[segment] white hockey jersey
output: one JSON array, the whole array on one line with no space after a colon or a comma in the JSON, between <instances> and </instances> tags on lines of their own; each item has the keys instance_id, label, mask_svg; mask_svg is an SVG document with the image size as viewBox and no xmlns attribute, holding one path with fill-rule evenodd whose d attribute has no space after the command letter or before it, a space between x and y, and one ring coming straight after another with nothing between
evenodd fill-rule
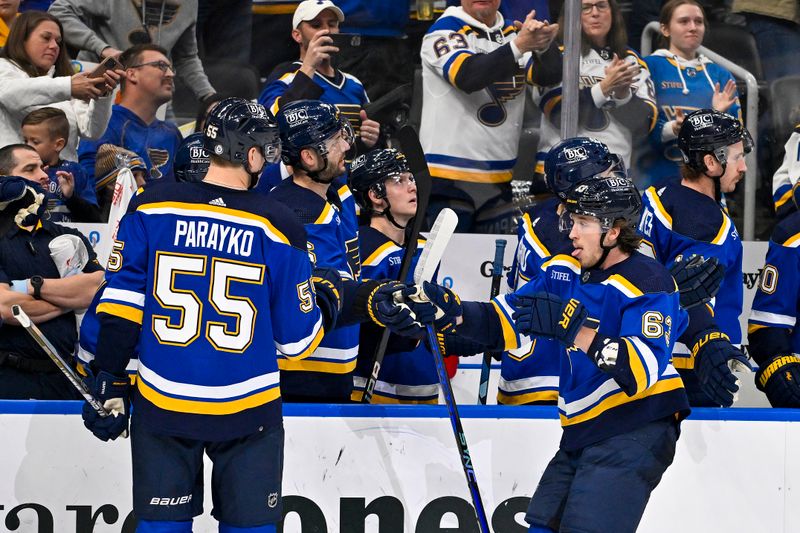
<instances>
[{"instance_id":1,"label":"white hockey jersey","mask_svg":"<svg viewBox=\"0 0 800 533\"><path fill-rule=\"evenodd\" d=\"M430 28L423 39L421 50L423 81L423 102L420 138L433 177L481 183L500 183L511 181L511 171L516 161L520 133L522 124L526 84L524 70L529 54L525 54L517 61L518 67L508 78L491 84L487 87L469 92L459 85L457 78L464 61L472 55L492 52L514 39L517 32L513 24L507 24L498 12L494 26L489 27L466 14L461 7L450 6Z\"/></svg>"},{"instance_id":2,"label":"white hockey jersey","mask_svg":"<svg viewBox=\"0 0 800 533\"><path fill-rule=\"evenodd\" d=\"M624 107L629 120L641 119L642 139L655 127L657 116L653 86L647 66L632 49L628 49L625 59L640 64L642 69L632 88L631 94L628 98L619 100L605 97L599 87L599 82L605 78L605 69L613 61L610 50L590 48L589 52L581 57L579 81L579 104L581 109L577 135L594 138L606 144L611 152L623 158L626 168L630 168L633 139L631 128L620 120L621 113L613 113ZM545 87L534 87L533 96L543 113L537 159L542 162L548 151L561 140L560 132L561 84ZM643 113L629 104L634 103L646 103L647 112ZM544 168L537 164L537 170Z\"/></svg>"}]
</instances>

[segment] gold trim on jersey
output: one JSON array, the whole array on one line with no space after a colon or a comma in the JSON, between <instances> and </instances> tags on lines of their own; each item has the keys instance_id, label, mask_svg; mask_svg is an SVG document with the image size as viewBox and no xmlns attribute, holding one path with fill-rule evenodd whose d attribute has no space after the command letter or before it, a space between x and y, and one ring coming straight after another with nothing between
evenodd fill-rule
<instances>
[{"instance_id":1,"label":"gold trim on jersey","mask_svg":"<svg viewBox=\"0 0 800 533\"><path fill-rule=\"evenodd\" d=\"M309 360L305 359L299 360L295 359L291 360L283 358L279 358L277 362L279 370L288 371L310 371L334 374L346 374L355 370L356 364L356 360L344 363L338 362Z\"/></svg>"},{"instance_id":2,"label":"gold trim on jersey","mask_svg":"<svg viewBox=\"0 0 800 533\"><path fill-rule=\"evenodd\" d=\"M503 333L504 345L505 350L511 350L519 347L519 343L518 338L509 318L508 318L498 302L492 299L491 303L500 320L502 332Z\"/></svg>"},{"instance_id":3,"label":"gold trim on jersey","mask_svg":"<svg viewBox=\"0 0 800 533\"><path fill-rule=\"evenodd\" d=\"M362 266L377 266L389 254L402 249L398 245L390 241L380 246L362 262Z\"/></svg>"},{"instance_id":4,"label":"gold trim on jersey","mask_svg":"<svg viewBox=\"0 0 800 533\"><path fill-rule=\"evenodd\" d=\"M249 409L261 406L280 398L280 387L276 386L262 392L238 399L224 402L180 399L167 396L147 385L140 378L137 382L137 387L142 396L161 409L184 413L214 415L225 415L234 414Z\"/></svg>"},{"instance_id":5,"label":"gold trim on jersey","mask_svg":"<svg viewBox=\"0 0 800 533\"><path fill-rule=\"evenodd\" d=\"M498 404L507 405L522 405L534 402L541 402L545 401L556 402L558 399L558 390L548 390L546 391L536 391L518 395L510 395L498 390L497 398Z\"/></svg>"},{"instance_id":6,"label":"gold trim on jersey","mask_svg":"<svg viewBox=\"0 0 800 533\"><path fill-rule=\"evenodd\" d=\"M712 239L711 244L720 245L724 243L727 238L732 225L731 221L727 215L723 213L723 218L721 226L713 240Z\"/></svg>"},{"instance_id":7,"label":"gold trim on jersey","mask_svg":"<svg viewBox=\"0 0 800 533\"><path fill-rule=\"evenodd\" d=\"M654 208L654 214L662 223L667 229L672 229L672 218L671 216L664 207L657 192L655 187L651 185L645 192L645 194Z\"/></svg>"},{"instance_id":8,"label":"gold trim on jersey","mask_svg":"<svg viewBox=\"0 0 800 533\"><path fill-rule=\"evenodd\" d=\"M620 274L615 274L600 283L603 285L609 285L617 289L629 298L635 298L643 296L644 293Z\"/></svg>"},{"instance_id":9,"label":"gold trim on jersey","mask_svg":"<svg viewBox=\"0 0 800 533\"><path fill-rule=\"evenodd\" d=\"M97 314L104 313L124 319L135 323L141 325L143 321L143 310L135 307L117 303L101 302L97 307L96 312Z\"/></svg>"},{"instance_id":10,"label":"gold trim on jersey","mask_svg":"<svg viewBox=\"0 0 800 533\"><path fill-rule=\"evenodd\" d=\"M461 181L466 181L476 183L505 183L510 181L512 176L512 171L491 171L487 172L464 170L455 170L449 167L438 167L430 162L428 165L432 177Z\"/></svg>"}]
</instances>

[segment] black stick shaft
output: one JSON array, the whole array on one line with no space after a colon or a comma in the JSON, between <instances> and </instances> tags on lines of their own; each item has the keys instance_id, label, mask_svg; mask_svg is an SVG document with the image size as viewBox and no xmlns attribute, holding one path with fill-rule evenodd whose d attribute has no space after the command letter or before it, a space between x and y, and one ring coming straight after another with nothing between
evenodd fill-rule
<instances>
[{"instance_id":1,"label":"black stick shaft","mask_svg":"<svg viewBox=\"0 0 800 533\"><path fill-rule=\"evenodd\" d=\"M490 299L495 298L499 293L503 272L503 264L504 252L507 241L503 239L497 239L495 242L495 253L494 260L492 264L492 280L490 292ZM478 401L480 405L485 405L487 401L489 380L490 380L491 364L493 357L493 352L485 352L482 363L478 396Z\"/></svg>"}]
</instances>

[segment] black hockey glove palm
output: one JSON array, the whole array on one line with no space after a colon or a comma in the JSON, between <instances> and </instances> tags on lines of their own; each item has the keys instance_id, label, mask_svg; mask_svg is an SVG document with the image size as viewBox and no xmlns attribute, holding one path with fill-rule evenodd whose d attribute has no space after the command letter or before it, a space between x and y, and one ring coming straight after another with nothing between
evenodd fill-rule
<instances>
[{"instance_id":1,"label":"black hockey glove palm","mask_svg":"<svg viewBox=\"0 0 800 533\"><path fill-rule=\"evenodd\" d=\"M729 337L725 334L718 331L704 330L693 344L691 351L695 359L694 368L703 391L712 401L724 407L730 407L734 402L739 389L737 377L733 374L733 370L749 370L750 366L747 359L741 351L730 343Z\"/></svg>"},{"instance_id":2,"label":"black hockey glove palm","mask_svg":"<svg viewBox=\"0 0 800 533\"><path fill-rule=\"evenodd\" d=\"M576 299L571 299L565 302L557 295L545 292L540 292L530 296L513 295L509 300L515 310L512 318L518 333L530 336L541 336L555 339L565 346L569 347L573 345L578 332L588 316L588 313L583 305Z\"/></svg>"},{"instance_id":3,"label":"black hockey glove palm","mask_svg":"<svg viewBox=\"0 0 800 533\"><path fill-rule=\"evenodd\" d=\"M110 415L102 418L87 402L83 403L82 414L85 427L91 431L97 438L103 441L114 440L120 436L127 438L129 414L129 402L130 382L128 376L117 376L101 370L96 377L91 375L84 380L90 391L103 405Z\"/></svg>"},{"instance_id":4,"label":"black hockey glove palm","mask_svg":"<svg viewBox=\"0 0 800 533\"><path fill-rule=\"evenodd\" d=\"M686 261L680 255L669 269L678 286L681 306L686 309L709 302L716 294L724 277L725 267L719 264L719 260L715 257L704 260L702 256L693 255Z\"/></svg>"},{"instance_id":5,"label":"black hockey glove palm","mask_svg":"<svg viewBox=\"0 0 800 533\"><path fill-rule=\"evenodd\" d=\"M756 387L765 393L772 407L781 407L796 408L800 407L800 357L793 355L778 355L764 362L756 374Z\"/></svg>"},{"instance_id":6,"label":"black hockey glove palm","mask_svg":"<svg viewBox=\"0 0 800 533\"><path fill-rule=\"evenodd\" d=\"M451 290L436 284L424 281L422 286L417 285L404 290L403 295L410 303L409 304L423 323L432 323L437 331L451 333L455 328L457 319L462 316L463 312L460 298ZM427 320L423 313L426 305L432 304L435 308L435 315ZM418 305L422 308L417 312Z\"/></svg>"}]
</instances>

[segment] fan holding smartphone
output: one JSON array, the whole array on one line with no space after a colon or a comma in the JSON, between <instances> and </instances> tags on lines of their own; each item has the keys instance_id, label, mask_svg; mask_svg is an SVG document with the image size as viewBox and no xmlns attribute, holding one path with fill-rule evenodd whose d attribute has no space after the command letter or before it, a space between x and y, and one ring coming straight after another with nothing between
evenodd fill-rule
<instances>
[{"instance_id":1,"label":"fan holding smartphone","mask_svg":"<svg viewBox=\"0 0 800 533\"><path fill-rule=\"evenodd\" d=\"M298 61L277 65L268 78L269 82L259 98L259 102L275 113L286 103L301 99L316 99L336 106L350 122L361 142L360 152L376 147L380 139L380 124L368 117L364 107L370 101L362 84L356 77L335 68L335 56L350 48L362 45L361 36L357 34L344 34L339 32L339 24L344 21L344 12L329 0L305 0L299 4L293 16L292 38L299 46L300 56Z\"/></svg>"},{"instance_id":2,"label":"fan holding smartphone","mask_svg":"<svg viewBox=\"0 0 800 533\"><path fill-rule=\"evenodd\" d=\"M94 69L88 73L88 77L93 80L97 80L95 84L102 92L103 96L108 95L113 89L113 85L109 84L106 75L108 71L116 72L120 77L124 75L124 67L114 56L108 56Z\"/></svg>"}]
</instances>

